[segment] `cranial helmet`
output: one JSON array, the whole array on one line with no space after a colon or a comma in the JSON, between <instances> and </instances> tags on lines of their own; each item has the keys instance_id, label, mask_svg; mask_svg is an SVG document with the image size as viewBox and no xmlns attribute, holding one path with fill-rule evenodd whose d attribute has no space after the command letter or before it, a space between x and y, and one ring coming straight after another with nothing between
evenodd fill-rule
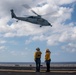
<instances>
[{"instance_id":1,"label":"cranial helmet","mask_svg":"<svg viewBox=\"0 0 76 75\"><path fill-rule=\"evenodd\" d=\"M35 49L38 51L41 49L39 47Z\"/></svg>"}]
</instances>

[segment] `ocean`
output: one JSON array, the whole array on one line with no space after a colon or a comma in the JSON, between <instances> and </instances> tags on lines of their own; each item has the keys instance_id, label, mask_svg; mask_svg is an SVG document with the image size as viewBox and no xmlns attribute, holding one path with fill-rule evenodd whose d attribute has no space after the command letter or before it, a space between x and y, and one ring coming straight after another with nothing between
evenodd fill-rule
<instances>
[{"instance_id":1,"label":"ocean","mask_svg":"<svg viewBox=\"0 0 76 75\"><path fill-rule=\"evenodd\" d=\"M35 62L0 62L0 66L22 66L20 67L24 66L22 67L28 67L32 66L35 67ZM64 66L68 67L72 67L70 66L75 67L76 67L76 62L51 62L50 65L52 67L66 67ZM45 67L46 66L45 62L42 62L41 65Z\"/></svg>"}]
</instances>

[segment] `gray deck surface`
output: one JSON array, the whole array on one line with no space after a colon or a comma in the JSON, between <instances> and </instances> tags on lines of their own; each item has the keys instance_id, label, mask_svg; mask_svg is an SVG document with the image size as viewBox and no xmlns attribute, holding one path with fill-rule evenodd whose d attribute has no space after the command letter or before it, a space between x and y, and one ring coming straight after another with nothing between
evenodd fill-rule
<instances>
[{"instance_id":1,"label":"gray deck surface","mask_svg":"<svg viewBox=\"0 0 76 75\"><path fill-rule=\"evenodd\" d=\"M67 71L69 70L65 71L64 70L62 71L55 71L57 70L48 72L43 71L41 72L37 72L30 70L0 70L0 75L76 75L76 71Z\"/></svg>"},{"instance_id":2,"label":"gray deck surface","mask_svg":"<svg viewBox=\"0 0 76 75\"><path fill-rule=\"evenodd\" d=\"M35 69L37 68L33 67L27 67L13 66L0 66L0 75L76 75L76 66L74 67L75 66L65 67L67 66L63 67L51 67L50 72L46 72L46 67L41 67L41 71L39 72L35 72Z\"/></svg>"}]
</instances>

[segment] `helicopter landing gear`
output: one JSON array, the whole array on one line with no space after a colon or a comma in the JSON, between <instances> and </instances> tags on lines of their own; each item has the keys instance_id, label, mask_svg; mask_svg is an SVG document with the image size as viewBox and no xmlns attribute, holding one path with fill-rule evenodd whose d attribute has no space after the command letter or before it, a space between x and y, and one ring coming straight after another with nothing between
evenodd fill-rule
<instances>
[{"instance_id":1,"label":"helicopter landing gear","mask_svg":"<svg viewBox=\"0 0 76 75\"><path fill-rule=\"evenodd\" d=\"M15 21L18 22L18 21L19 20Z\"/></svg>"},{"instance_id":2,"label":"helicopter landing gear","mask_svg":"<svg viewBox=\"0 0 76 75\"><path fill-rule=\"evenodd\" d=\"M40 27L42 27L41 24Z\"/></svg>"},{"instance_id":3,"label":"helicopter landing gear","mask_svg":"<svg viewBox=\"0 0 76 75\"><path fill-rule=\"evenodd\" d=\"M50 25L51 27L53 26L51 25Z\"/></svg>"},{"instance_id":4,"label":"helicopter landing gear","mask_svg":"<svg viewBox=\"0 0 76 75\"><path fill-rule=\"evenodd\" d=\"M53 26L51 25L50 25L51 27Z\"/></svg>"}]
</instances>

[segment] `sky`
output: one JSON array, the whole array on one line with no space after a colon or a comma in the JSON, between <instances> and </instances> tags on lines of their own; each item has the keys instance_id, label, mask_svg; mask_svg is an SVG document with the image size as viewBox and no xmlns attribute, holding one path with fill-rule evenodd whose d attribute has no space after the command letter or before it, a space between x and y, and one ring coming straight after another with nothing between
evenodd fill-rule
<instances>
[{"instance_id":1,"label":"sky","mask_svg":"<svg viewBox=\"0 0 76 75\"><path fill-rule=\"evenodd\" d=\"M39 47L42 53L41 61L43 62L45 61L44 56L45 58L45 52L48 47L51 52L51 58L52 62L76 62L76 0L0 0L0 62L34 62L34 52L35 52L37 47ZM16 22L18 20L13 18L11 18L11 14L10 10L13 9L16 15L20 17L28 17L23 15L36 16L35 14L31 12L31 9L35 11L37 14L42 15L42 18L46 19L48 22L52 24L52 27L48 26L45 26L41 27L38 25L24 21L20 21ZM29 9L22 7L26 4L30 6L30 8Z\"/></svg>"}]
</instances>

